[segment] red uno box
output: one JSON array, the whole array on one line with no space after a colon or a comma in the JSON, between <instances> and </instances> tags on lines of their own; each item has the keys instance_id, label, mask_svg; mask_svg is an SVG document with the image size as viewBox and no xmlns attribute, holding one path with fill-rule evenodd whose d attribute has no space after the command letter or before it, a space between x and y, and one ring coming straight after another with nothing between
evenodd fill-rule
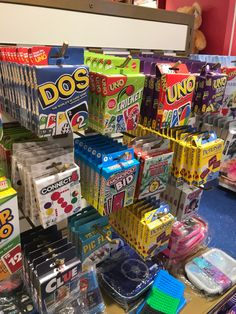
<instances>
[{"instance_id":1,"label":"red uno box","mask_svg":"<svg viewBox=\"0 0 236 314\"><path fill-rule=\"evenodd\" d=\"M157 65L157 75L161 80L157 114L156 118L157 122L157 128L162 128L173 127L181 125L187 125L191 113L191 109L192 101L195 85L195 75L191 74L188 70L185 64L161 63Z\"/></svg>"}]
</instances>

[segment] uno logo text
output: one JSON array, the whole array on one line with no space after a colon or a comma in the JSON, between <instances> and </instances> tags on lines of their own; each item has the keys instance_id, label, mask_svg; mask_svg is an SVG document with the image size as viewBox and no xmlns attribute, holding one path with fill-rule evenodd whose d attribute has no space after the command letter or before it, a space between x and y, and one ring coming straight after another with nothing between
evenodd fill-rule
<instances>
[{"instance_id":1,"label":"uno logo text","mask_svg":"<svg viewBox=\"0 0 236 314\"><path fill-rule=\"evenodd\" d=\"M179 100L189 94L193 92L195 87L195 77L191 76L177 83L170 87L168 87L166 93L167 101L169 104L173 104L174 102Z\"/></svg>"}]
</instances>

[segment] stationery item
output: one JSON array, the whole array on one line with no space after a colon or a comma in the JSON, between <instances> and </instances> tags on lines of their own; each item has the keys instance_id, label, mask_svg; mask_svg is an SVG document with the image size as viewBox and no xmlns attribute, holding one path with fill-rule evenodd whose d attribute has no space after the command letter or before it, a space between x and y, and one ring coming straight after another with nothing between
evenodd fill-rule
<instances>
[{"instance_id":1,"label":"stationery item","mask_svg":"<svg viewBox=\"0 0 236 314\"><path fill-rule=\"evenodd\" d=\"M185 265L185 271L190 282L199 289L210 295L214 295L223 293L233 285L235 284L236 278L236 261L231 257L224 252L218 249L212 248L198 257L196 257L191 261Z\"/></svg>"},{"instance_id":2,"label":"stationery item","mask_svg":"<svg viewBox=\"0 0 236 314\"><path fill-rule=\"evenodd\" d=\"M146 298L145 302L137 309L137 314L152 313L168 313L172 314L179 313L186 303L184 296L184 284L175 278L168 274L168 272L161 270L157 275L151 288L150 292Z\"/></svg>"},{"instance_id":3,"label":"stationery item","mask_svg":"<svg viewBox=\"0 0 236 314\"><path fill-rule=\"evenodd\" d=\"M191 217L193 218L188 218L182 221L183 222L176 221L173 226L168 247L163 253L168 256L171 264L176 264L182 261L187 257L192 255L198 251L201 245L203 245L206 238L208 234L208 224L202 219L198 217Z\"/></svg>"}]
</instances>

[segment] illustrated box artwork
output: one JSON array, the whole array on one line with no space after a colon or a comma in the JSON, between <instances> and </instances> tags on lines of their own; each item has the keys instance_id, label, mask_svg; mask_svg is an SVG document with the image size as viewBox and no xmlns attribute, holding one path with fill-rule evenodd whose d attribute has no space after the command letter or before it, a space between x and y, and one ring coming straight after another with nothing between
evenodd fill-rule
<instances>
[{"instance_id":1,"label":"illustrated box artwork","mask_svg":"<svg viewBox=\"0 0 236 314\"><path fill-rule=\"evenodd\" d=\"M1 187L0 188L0 280L6 279L9 275L14 273L21 269L22 265L22 260L20 240L20 235L19 220L17 200L17 193L13 188L9 187L2 190L5 180L6 179L0 178Z\"/></svg>"}]
</instances>

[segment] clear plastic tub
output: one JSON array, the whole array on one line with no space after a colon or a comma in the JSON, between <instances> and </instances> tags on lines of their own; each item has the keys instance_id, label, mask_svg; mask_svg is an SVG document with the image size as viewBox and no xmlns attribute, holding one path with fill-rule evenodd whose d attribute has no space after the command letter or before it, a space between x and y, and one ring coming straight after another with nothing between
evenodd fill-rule
<instances>
[{"instance_id":1,"label":"clear plastic tub","mask_svg":"<svg viewBox=\"0 0 236 314\"><path fill-rule=\"evenodd\" d=\"M191 261L185 265L185 271L189 280L199 289L210 295L220 294L231 287L236 283L236 260L231 257L224 252L215 248L213 248L208 251L200 256L195 258Z\"/></svg>"}]
</instances>

